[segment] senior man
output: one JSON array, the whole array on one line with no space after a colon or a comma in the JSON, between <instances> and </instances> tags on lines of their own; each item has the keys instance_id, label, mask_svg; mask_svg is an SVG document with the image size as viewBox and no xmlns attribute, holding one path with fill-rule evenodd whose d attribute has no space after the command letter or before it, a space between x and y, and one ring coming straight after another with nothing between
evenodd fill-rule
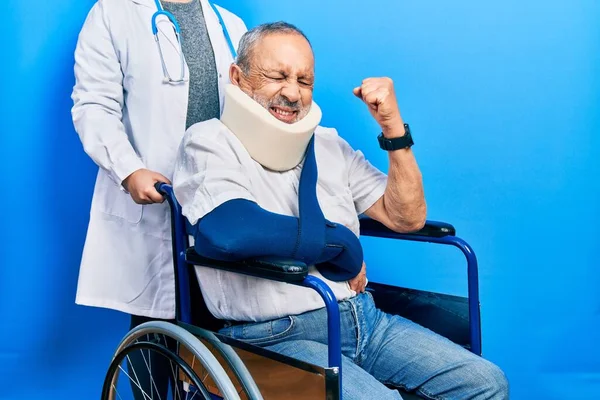
<instances>
[{"instance_id":1,"label":"senior man","mask_svg":"<svg viewBox=\"0 0 600 400\"><path fill-rule=\"evenodd\" d=\"M202 122L189 128L181 145L174 178L175 193L191 226L197 252L208 257L232 260L261 255L292 257L310 264L310 273L326 281L340 303L344 376L342 392L345 399L399 399L399 393L389 387L401 388L431 399L508 399L508 383L498 367L440 336L404 318L387 314L377 309L370 294L365 292L366 272L359 240L359 214L363 213L397 232L415 231L424 225L426 210L421 175L412 151L410 133L399 112L392 81L388 78L368 78L354 90L354 95L361 99L381 128L380 141L389 154L389 170L387 176L372 166L359 151L355 151L332 129L319 126L320 111L312 99L314 83L314 59L311 46L305 35L293 25L281 22L261 25L247 32L240 41L238 60L230 68L231 83L221 119ZM198 266L197 272L204 298L211 313L219 319L236 322L222 329L222 333L310 363L326 366L327 325L324 304L317 294L309 289Z\"/></svg>"}]
</instances>

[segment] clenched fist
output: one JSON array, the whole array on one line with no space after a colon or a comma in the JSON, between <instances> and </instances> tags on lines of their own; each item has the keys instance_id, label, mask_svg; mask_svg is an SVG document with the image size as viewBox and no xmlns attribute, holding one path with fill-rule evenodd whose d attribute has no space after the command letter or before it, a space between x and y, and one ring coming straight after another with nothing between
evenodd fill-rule
<instances>
[{"instance_id":1,"label":"clenched fist","mask_svg":"<svg viewBox=\"0 0 600 400\"><path fill-rule=\"evenodd\" d=\"M380 78L366 78L359 87L354 88L353 93L367 105L371 114L379 124L384 135L389 138L398 137L404 135L404 130L403 123L398 106L394 89L393 82L390 78L384 77Z\"/></svg>"},{"instance_id":2,"label":"clenched fist","mask_svg":"<svg viewBox=\"0 0 600 400\"><path fill-rule=\"evenodd\" d=\"M154 183L161 182L170 184L170 180L163 176L162 174L145 169L139 169L127 177L122 184L129 193L134 201L139 204L163 203L164 199L162 195L155 190Z\"/></svg>"}]
</instances>

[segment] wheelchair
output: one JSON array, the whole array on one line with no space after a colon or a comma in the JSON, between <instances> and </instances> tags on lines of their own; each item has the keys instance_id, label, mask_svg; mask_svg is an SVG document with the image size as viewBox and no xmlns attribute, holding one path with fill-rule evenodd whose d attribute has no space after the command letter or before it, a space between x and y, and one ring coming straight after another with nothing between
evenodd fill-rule
<instances>
[{"instance_id":1,"label":"wheelchair","mask_svg":"<svg viewBox=\"0 0 600 400\"><path fill-rule=\"evenodd\" d=\"M166 398L151 375L142 382L141 372L132 368L131 358L135 354L142 357L147 370L151 371L151 354L169 362L169 394L172 399L224 399L228 400L295 399L342 399L341 388L343 375L340 336L340 317L337 301L331 289L321 280L308 274L308 266L295 260L272 258L261 258L232 263L204 258L195 252L186 231L186 222L171 186L163 183L156 183L156 189L167 199L170 209L176 302L176 322L154 321L147 322L129 331L118 345L105 377L101 395L103 400L127 399L121 394L137 387L145 400ZM328 365L324 367L303 362L218 333L225 323L214 318L205 305L195 273L195 266L207 267L307 287L317 291L325 303L328 319ZM366 289L372 293L377 307L386 312L400 315L424 326L481 356L481 338L477 259L471 247L463 240L457 237L454 227L447 223L428 221L420 231L400 234L390 230L375 220L360 216L360 231L362 236L450 245L459 249L466 257L468 273L468 298L396 287L370 281ZM404 399L417 398L415 394L399 391ZM444 307L437 308L434 302L442 302ZM465 317L457 318L461 311Z\"/></svg>"}]
</instances>

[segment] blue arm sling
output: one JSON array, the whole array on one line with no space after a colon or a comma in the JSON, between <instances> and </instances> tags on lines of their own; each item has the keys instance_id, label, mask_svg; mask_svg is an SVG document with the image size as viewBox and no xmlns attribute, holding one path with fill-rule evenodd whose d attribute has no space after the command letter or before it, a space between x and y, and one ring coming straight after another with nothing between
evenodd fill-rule
<instances>
[{"instance_id":1,"label":"blue arm sling","mask_svg":"<svg viewBox=\"0 0 600 400\"><path fill-rule=\"evenodd\" d=\"M362 247L358 238L346 227L326 220L318 203L316 192L318 174L314 146L314 134L308 146L299 184L299 218L268 212L255 203L244 199L236 199L225 202L203 217L189 232L195 237L195 251L204 257L226 261L236 261L256 257L272 256L295 259L310 265L314 264L324 277L333 281L344 281L355 277L361 270L363 259Z\"/></svg>"}]
</instances>

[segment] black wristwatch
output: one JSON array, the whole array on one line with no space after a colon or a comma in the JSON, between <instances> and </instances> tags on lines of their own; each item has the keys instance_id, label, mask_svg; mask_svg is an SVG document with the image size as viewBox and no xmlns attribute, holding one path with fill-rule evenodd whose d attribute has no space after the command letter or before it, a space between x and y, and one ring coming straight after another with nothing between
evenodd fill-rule
<instances>
[{"instance_id":1,"label":"black wristwatch","mask_svg":"<svg viewBox=\"0 0 600 400\"><path fill-rule=\"evenodd\" d=\"M414 144L410 131L409 125L405 123L404 125L405 131L405 135L395 138L389 139L384 137L382 132L378 137L379 144L382 150L391 151L400 149L409 148Z\"/></svg>"}]
</instances>

